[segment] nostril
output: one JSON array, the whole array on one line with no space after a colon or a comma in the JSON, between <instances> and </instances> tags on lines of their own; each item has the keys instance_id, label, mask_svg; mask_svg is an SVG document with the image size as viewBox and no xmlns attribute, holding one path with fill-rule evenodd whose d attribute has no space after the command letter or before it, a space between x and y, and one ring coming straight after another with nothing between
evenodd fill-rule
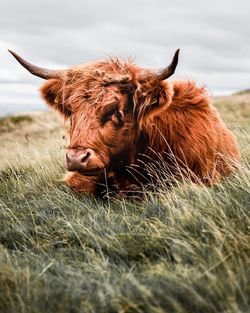
<instances>
[{"instance_id":1,"label":"nostril","mask_svg":"<svg viewBox=\"0 0 250 313\"><path fill-rule=\"evenodd\" d=\"M87 160L90 156L90 152L86 152L85 154L81 156L80 162L83 163L87 161Z\"/></svg>"},{"instance_id":2,"label":"nostril","mask_svg":"<svg viewBox=\"0 0 250 313\"><path fill-rule=\"evenodd\" d=\"M66 155L66 161L68 165L70 162L70 158L67 152Z\"/></svg>"},{"instance_id":3,"label":"nostril","mask_svg":"<svg viewBox=\"0 0 250 313\"><path fill-rule=\"evenodd\" d=\"M94 152L90 149L85 149L87 150L82 151L84 150L79 151L79 150L76 151L72 150L67 152L66 155L66 160L67 168L69 171L84 170L88 168L91 164L90 163L92 162L89 162L94 154Z\"/></svg>"}]
</instances>

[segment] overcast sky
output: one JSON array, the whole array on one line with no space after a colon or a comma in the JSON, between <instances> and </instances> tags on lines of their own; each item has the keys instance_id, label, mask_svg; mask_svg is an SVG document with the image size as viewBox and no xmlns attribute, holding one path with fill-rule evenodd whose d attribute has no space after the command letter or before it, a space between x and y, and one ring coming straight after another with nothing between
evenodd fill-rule
<instances>
[{"instance_id":1,"label":"overcast sky","mask_svg":"<svg viewBox=\"0 0 250 313\"><path fill-rule=\"evenodd\" d=\"M107 56L133 57L139 65L148 67L159 68L168 64L176 48L181 48L180 60L175 78L187 79L194 79L200 84L205 84L213 95L226 94L243 89L250 88L250 0L143 0L42 0L0 0L0 115L22 111L36 110L46 108L38 95L37 90L42 82L39 78L34 77L21 67L6 50L12 49L28 60L38 65L54 68L59 68L105 58Z\"/></svg>"}]
</instances>

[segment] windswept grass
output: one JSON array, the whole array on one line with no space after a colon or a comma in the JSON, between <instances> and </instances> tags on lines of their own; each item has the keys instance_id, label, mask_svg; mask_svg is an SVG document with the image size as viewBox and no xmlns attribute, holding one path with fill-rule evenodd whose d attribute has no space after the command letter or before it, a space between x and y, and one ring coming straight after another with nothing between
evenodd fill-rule
<instances>
[{"instance_id":1,"label":"windswept grass","mask_svg":"<svg viewBox=\"0 0 250 313\"><path fill-rule=\"evenodd\" d=\"M249 312L250 304L250 152L250 118L249 113L250 95L236 95L232 97L216 99L217 106L229 126L237 136L242 154L243 163L242 167L235 176L227 179L220 185L208 188L183 181L171 188L165 185L164 181L159 182L159 188L154 192L147 192L143 201L130 201L123 199L111 199L105 202L76 194L63 185L60 180L64 172L64 147L63 131L52 113L42 113L31 117L33 121L22 121L18 129L0 135L0 156L2 160L0 175L0 312L58 312L147 312L151 313L172 312Z\"/></svg>"},{"instance_id":2,"label":"windswept grass","mask_svg":"<svg viewBox=\"0 0 250 313\"><path fill-rule=\"evenodd\" d=\"M18 115L14 116L9 116L4 118L0 118L0 129L1 133L5 132L9 132L15 129L21 125L25 122L32 122L32 117L28 115Z\"/></svg>"}]
</instances>

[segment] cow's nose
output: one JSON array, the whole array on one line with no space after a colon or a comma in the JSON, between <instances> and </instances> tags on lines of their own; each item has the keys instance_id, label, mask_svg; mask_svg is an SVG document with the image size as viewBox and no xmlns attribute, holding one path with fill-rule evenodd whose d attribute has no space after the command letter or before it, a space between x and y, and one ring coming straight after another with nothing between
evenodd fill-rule
<instances>
[{"instance_id":1,"label":"cow's nose","mask_svg":"<svg viewBox=\"0 0 250 313\"><path fill-rule=\"evenodd\" d=\"M71 149L66 153L67 169L70 171L82 170L86 169L89 162L94 153L95 152L91 149L81 150L74 151L76 150Z\"/></svg>"}]
</instances>

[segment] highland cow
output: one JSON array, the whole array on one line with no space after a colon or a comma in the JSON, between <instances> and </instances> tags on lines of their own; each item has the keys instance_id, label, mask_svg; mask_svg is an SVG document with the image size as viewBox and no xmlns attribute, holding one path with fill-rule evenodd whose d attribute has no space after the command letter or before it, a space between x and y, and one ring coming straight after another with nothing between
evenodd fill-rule
<instances>
[{"instance_id":1,"label":"highland cow","mask_svg":"<svg viewBox=\"0 0 250 313\"><path fill-rule=\"evenodd\" d=\"M197 86L193 81L172 81L166 80L174 73L178 62L179 50L177 50L169 66L159 71L141 68L130 61L126 61L116 58L72 67L65 70L50 70L33 65L11 51L12 55L32 74L47 80L40 90L42 96L50 107L59 112L65 119L70 121L70 144L67 150L66 157L67 169L72 172L66 176L65 180L67 185L79 192L99 195L108 188L113 189L120 194L126 194L137 186L141 186L151 182L153 176L149 169L151 164L162 165L167 176L172 177L187 177L194 181L210 185L219 182L223 176L228 175L234 171L239 161L239 154L234 136L226 127L213 106L205 89Z\"/></svg>"}]
</instances>

